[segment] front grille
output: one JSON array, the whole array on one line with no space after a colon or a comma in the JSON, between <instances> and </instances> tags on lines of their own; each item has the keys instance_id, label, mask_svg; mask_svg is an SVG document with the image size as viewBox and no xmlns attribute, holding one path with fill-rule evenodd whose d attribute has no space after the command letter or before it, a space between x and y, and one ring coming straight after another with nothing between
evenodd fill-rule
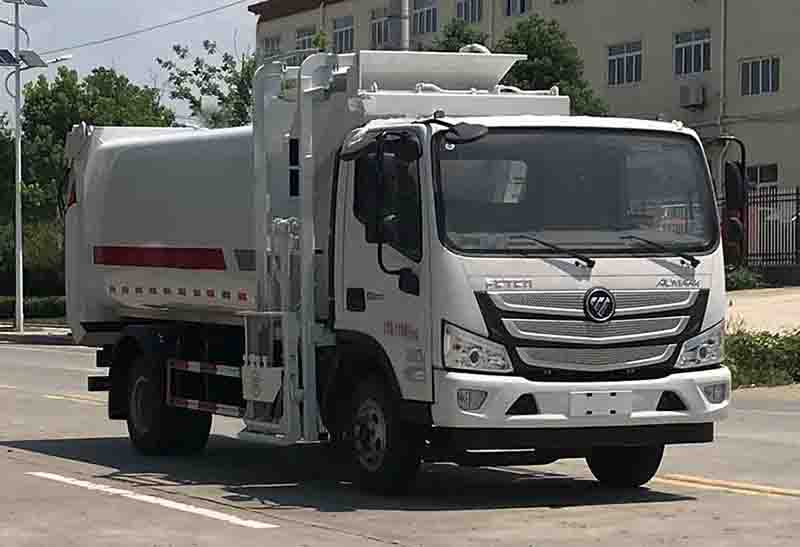
<instances>
[{"instance_id":1,"label":"front grille","mask_svg":"<svg viewBox=\"0 0 800 547\"><path fill-rule=\"evenodd\" d=\"M539 319L503 319L503 324L512 336L522 339L552 342L560 342L576 344L617 344L654 339L678 335L685 329L689 321L689 316L672 316L668 317L631 320L616 320L605 323L597 323L586 321Z\"/></svg>"},{"instance_id":2,"label":"front grille","mask_svg":"<svg viewBox=\"0 0 800 547\"><path fill-rule=\"evenodd\" d=\"M669 360L676 350L677 344L648 346L609 348L517 348L517 353L520 359L527 365L543 368L593 372L604 372L643 367L663 363Z\"/></svg>"},{"instance_id":3,"label":"front grille","mask_svg":"<svg viewBox=\"0 0 800 547\"><path fill-rule=\"evenodd\" d=\"M578 317L584 317L584 303L585 291L542 291L540 292L496 292L488 293L497 308L505 311ZM690 308L696 301L700 291L694 289L690 290L627 290L611 291L616 299L616 316L625 316L665 312Z\"/></svg>"}]
</instances>

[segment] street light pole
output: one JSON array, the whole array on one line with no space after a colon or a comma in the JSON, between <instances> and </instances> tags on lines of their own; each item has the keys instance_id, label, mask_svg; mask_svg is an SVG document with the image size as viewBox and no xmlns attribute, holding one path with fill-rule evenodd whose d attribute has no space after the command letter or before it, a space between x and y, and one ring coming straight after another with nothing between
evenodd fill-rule
<instances>
[{"instance_id":1,"label":"street light pole","mask_svg":"<svg viewBox=\"0 0 800 547\"><path fill-rule=\"evenodd\" d=\"M15 15L15 56L17 60L17 65L15 71L15 142L16 161L15 178L15 222L16 296L15 325L17 333L24 334L24 308L23 285L23 260L22 205L22 139L21 116L21 78L22 62L20 58L20 3L14 3Z\"/></svg>"}]
</instances>

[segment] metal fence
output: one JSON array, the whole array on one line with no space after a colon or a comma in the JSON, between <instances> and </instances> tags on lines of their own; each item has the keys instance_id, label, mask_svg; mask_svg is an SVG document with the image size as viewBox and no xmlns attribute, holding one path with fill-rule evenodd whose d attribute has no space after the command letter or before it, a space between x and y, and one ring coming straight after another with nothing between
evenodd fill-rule
<instances>
[{"instance_id":1,"label":"metal fence","mask_svg":"<svg viewBox=\"0 0 800 547\"><path fill-rule=\"evenodd\" d=\"M800 187L794 189L779 191L775 188L751 192L748 197L745 219L745 231L747 235L747 263L752 266L760 267L792 265L800 264Z\"/></svg>"}]
</instances>

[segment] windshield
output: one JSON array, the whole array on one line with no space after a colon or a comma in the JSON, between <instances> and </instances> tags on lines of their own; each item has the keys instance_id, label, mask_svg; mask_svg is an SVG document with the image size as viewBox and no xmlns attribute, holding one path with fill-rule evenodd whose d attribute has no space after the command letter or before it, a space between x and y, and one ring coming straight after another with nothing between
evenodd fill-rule
<instances>
[{"instance_id":1,"label":"windshield","mask_svg":"<svg viewBox=\"0 0 800 547\"><path fill-rule=\"evenodd\" d=\"M478 141L467 144L447 143L441 132L433 143L437 155L438 209L440 233L448 246L459 251L493 253L560 254L555 250L518 236L532 236L566 249L588 253L629 253L664 254L652 246L629 236L634 235L648 239L675 251L698 252L710 249L717 239L716 212L704 157L697 142L683 135L641 131L568 128L517 129L497 129Z\"/></svg>"}]
</instances>

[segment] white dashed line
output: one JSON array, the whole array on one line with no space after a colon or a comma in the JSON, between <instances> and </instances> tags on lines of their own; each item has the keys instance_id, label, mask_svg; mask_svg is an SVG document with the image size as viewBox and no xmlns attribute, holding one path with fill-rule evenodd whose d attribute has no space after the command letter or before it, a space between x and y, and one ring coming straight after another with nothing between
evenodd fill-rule
<instances>
[{"instance_id":1,"label":"white dashed line","mask_svg":"<svg viewBox=\"0 0 800 547\"><path fill-rule=\"evenodd\" d=\"M224 513L195 506L185 504L145 494L138 494L128 490L120 489L45 472L29 472L28 475L50 480L86 489L133 500L152 504L225 522L239 526L257 529L267 529L276 528L279 526L262 522L244 519Z\"/></svg>"}]
</instances>

